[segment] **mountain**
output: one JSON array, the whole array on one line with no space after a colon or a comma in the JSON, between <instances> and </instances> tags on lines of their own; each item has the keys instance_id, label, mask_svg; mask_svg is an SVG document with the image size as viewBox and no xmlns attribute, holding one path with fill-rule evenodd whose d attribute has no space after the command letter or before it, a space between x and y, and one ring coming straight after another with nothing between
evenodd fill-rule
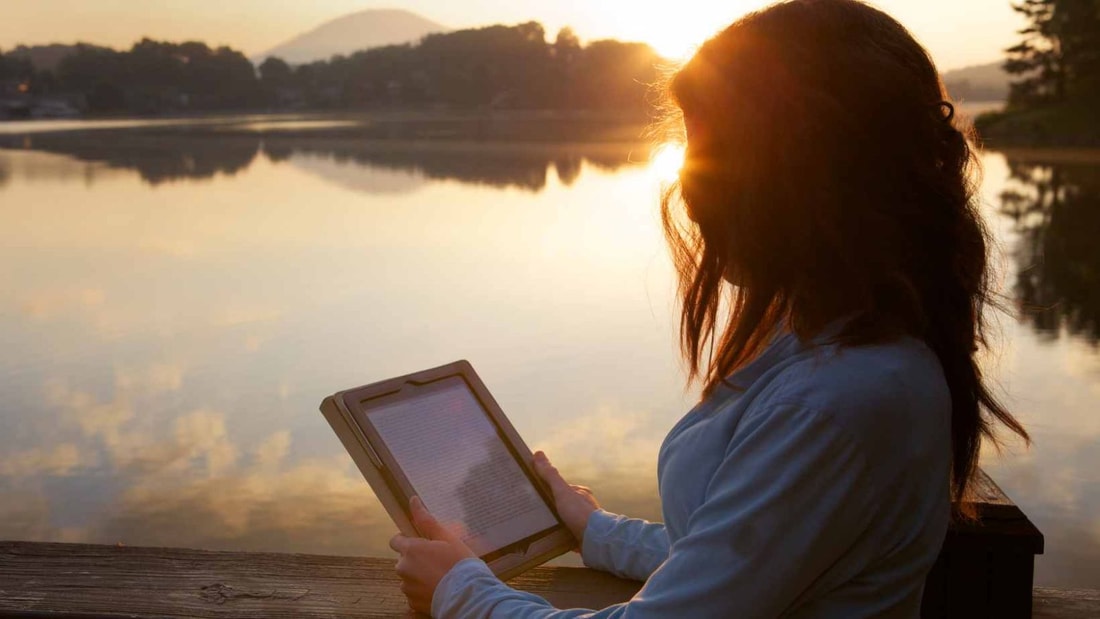
<instances>
[{"instance_id":1,"label":"mountain","mask_svg":"<svg viewBox=\"0 0 1100 619\"><path fill-rule=\"evenodd\" d=\"M1003 61L966 67L946 72L941 76L952 98L973 102L980 101L1002 101L1007 99L1009 90L1009 84L1013 77L1003 70Z\"/></svg>"},{"instance_id":2,"label":"mountain","mask_svg":"<svg viewBox=\"0 0 1100 619\"><path fill-rule=\"evenodd\" d=\"M339 17L253 58L258 63L273 55L293 64L307 63L317 60L327 60L335 55L346 55L359 50L387 45L415 42L427 34L447 31L449 29L409 11L401 10L366 10Z\"/></svg>"}]
</instances>

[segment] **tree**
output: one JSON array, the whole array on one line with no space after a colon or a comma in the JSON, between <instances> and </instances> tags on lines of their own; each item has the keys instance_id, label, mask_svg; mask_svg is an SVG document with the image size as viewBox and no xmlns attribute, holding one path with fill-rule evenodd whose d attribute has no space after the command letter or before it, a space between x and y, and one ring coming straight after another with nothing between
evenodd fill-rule
<instances>
[{"instance_id":1,"label":"tree","mask_svg":"<svg viewBox=\"0 0 1100 619\"><path fill-rule=\"evenodd\" d=\"M8 81L12 81L27 82L31 80L34 74L33 66L27 58L9 53L5 55L0 50L0 93L2 93L3 82Z\"/></svg>"},{"instance_id":2,"label":"tree","mask_svg":"<svg viewBox=\"0 0 1100 619\"><path fill-rule=\"evenodd\" d=\"M276 57L268 57L258 68L261 82L276 87L280 87L286 85L292 77L293 73L289 64L280 58Z\"/></svg>"},{"instance_id":3,"label":"tree","mask_svg":"<svg viewBox=\"0 0 1100 619\"><path fill-rule=\"evenodd\" d=\"M1019 32L1023 38L1021 42L1007 50L1008 58L1004 66L1007 72L1020 77L1012 85L1009 100L1012 105L1022 107L1055 103L1086 98L1093 101L1100 97L1100 0L1023 0L1012 5L1012 9L1026 18L1028 25Z\"/></svg>"}]
</instances>

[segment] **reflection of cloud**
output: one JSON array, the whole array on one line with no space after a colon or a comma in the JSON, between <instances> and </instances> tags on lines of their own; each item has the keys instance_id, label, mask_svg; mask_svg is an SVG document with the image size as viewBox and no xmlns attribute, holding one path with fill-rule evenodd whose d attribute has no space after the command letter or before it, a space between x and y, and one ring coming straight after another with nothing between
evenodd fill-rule
<instances>
[{"instance_id":1,"label":"reflection of cloud","mask_svg":"<svg viewBox=\"0 0 1100 619\"><path fill-rule=\"evenodd\" d=\"M157 439L151 429L133 427L140 421L134 413L134 399L140 395L148 396L179 389L183 374L182 368L168 364L154 364L142 370L115 369L115 399L102 403L89 393L72 390L60 382L48 388L48 400L63 410L62 417L66 425L80 429L86 439L98 442L116 469L134 471L155 471L159 470L192 471L201 463L207 476L216 476L231 468L236 461L238 452L229 440L223 414L199 408L180 415L171 423L172 433L166 437ZM73 456L74 463L88 462L89 457Z\"/></svg>"},{"instance_id":2,"label":"reflection of cloud","mask_svg":"<svg viewBox=\"0 0 1100 619\"><path fill-rule=\"evenodd\" d=\"M663 432L650 426L653 422L652 416L640 413L624 413L604 405L594 413L580 417L558 429L534 444L533 449L545 451L569 483L590 486L602 507L614 512L657 521L662 520L661 505L656 483L656 463Z\"/></svg>"},{"instance_id":3,"label":"reflection of cloud","mask_svg":"<svg viewBox=\"0 0 1100 619\"><path fill-rule=\"evenodd\" d=\"M177 258L188 258L194 256L196 252L195 246L191 243L181 240L175 239L153 238L147 238L140 241L136 248L143 252L156 255L164 255Z\"/></svg>"},{"instance_id":4,"label":"reflection of cloud","mask_svg":"<svg viewBox=\"0 0 1100 619\"><path fill-rule=\"evenodd\" d=\"M105 293L102 289L80 288L37 291L26 296L17 302L23 314L30 318L37 320L46 320L66 312L74 310L79 311L102 306L105 299Z\"/></svg>"},{"instance_id":5,"label":"reflection of cloud","mask_svg":"<svg viewBox=\"0 0 1100 619\"><path fill-rule=\"evenodd\" d=\"M75 443L62 443L51 448L39 447L17 452L0 458L0 476L21 477L36 475L45 475L58 476L67 475L78 469L95 464L95 459L91 454L82 452Z\"/></svg>"},{"instance_id":6,"label":"reflection of cloud","mask_svg":"<svg viewBox=\"0 0 1100 619\"><path fill-rule=\"evenodd\" d=\"M214 311L211 320L212 326L225 327L278 321L281 316L281 311L275 308L236 305L224 307Z\"/></svg>"},{"instance_id":7,"label":"reflection of cloud","mask_svg":"<svg viewBox=\"0 0 1100 619\"><path fill-rule=\"evenodd\" d=\"M592 414L579 417L569 424L558 428L550 435L540 440L535 448L545 451L560 469L574 475L595 478L621 471L644 471L655 476L657 455L663 436L645 427L652 421L649 415L617 412L606 406Z\"/></svg>"},{"instance_id":8,"label":"reflection of cloud","mask_svg":"<svg viewBox=\"0 0 1100 619\"><path fill-rule=\"evenodd\" d=\"M115 371L115 397L107 402L58 382L48 388L48 401L61 409L62 426L77 428L84 440L50 449L31 449L0 460L0 488L6 498L14 496L4 484L17 488L42 475L71 474L96 462L101 451L110 477L124 482L126 490L106 504L100 520L81 530L58 529L48 524L48 503L40 497L18 508L8 505L0 509L0 533L18 539L69 540L252 550L272 550L385 555L394 527L345 453L333 458L287 462L292 436L286 429L269 433L243 461L222 413L200 408L164 422L134 413L140 398L180 388L184 370L169 364L155 364L143 369L120 369Z\"/></svg>"},{"instance_id":9,"label":"reflection of cloud","mask_svg":"<svg viewBox=\"0 0 1100 619\"><path fill-rule=\"evenodd\" d=\"M100 402L90 393L72 390L68 385L61 382L55 382L47 386L46 399L48 403L65 411L63 418L81 429L85 437L117 435L121 426L133 418L134 414L125 394L109 402Z\"/></svg>"},{"instance_id":10,"label":"reflection of cloud","mask_svg":"<svg viewBox=\"0 0 1100 619\"><path fill-rule=\"evenodd\" d=\"M1100 437L1039 430L1034 433L1035 447L1024 456L1015 454L1010 457L984 457L982 465L1043 533L1046 540L1046 553L1036 559L1036 584L1055 586L1066 588L1094 586L1100 576L1100 495L1095 491L1100 485Z\"/></svg>"},{"instance_id":11,"label":"reflection of cloud","mask_svg":"<svg viewBox=\"0 0 1100 619\"><path fill-rule=\"evenodd\" d=\"M203 548L303 552L389 556L387 541L396 529L346 454L330 457L291 459L292 434L286 429L274 430L243 450L234 440L223 413L206 409L193 410L168 421L137 414L141 398L179 388L185 373L168 363L143 369L126 368L115 371L115 397L109 402L59 383L50 388L49 401L62 409L62 424L76 429L84 439L55 452L22 454L4 462L4 474L41 475L43 470L67 470L70 474L89 464L87 458L100 455L107 474L125 488L96 510L94 519L79 529L67 530L48 525L48 504L41 499L18 511L0 511L12 518L0 525L3 534L16 538L198 547ZM645 415L619 414L607 408L551 434L542 444L574 482L592 485L606 508L652 519L661 517L653 479L657 440L645 428Z\"/></svg>"},{"instance_id":12,"label":"reflection of cloud","mask_svg":"<svg viewBox=\"0 0 1100 619\"><path fill-rule=\"evenodd\" d=\"M152 395L179 390L182 385L184 369L179 364L153 363L141 368L115 368L115 383L116 389L131 392L139 390Z\"/></svg>"},{"instance_id":13,"label":"reflection of cloud","mask_svg":"<svg viewBox=\"0 0 1100 619\"><path fill-rule=\"evenodd\" d=\"M228 472L217 478L203 479L182 478L165 480L158 474L137 479L112 507L106 519L94 527L91 535L96 539L117 539L133 545L168 545L207 548L222 548L342 554L387 554L386 541L396 530L359 475L349 470L350 459L343 455L338 458L302 462L282 470L245 469Z\"/></svg>"},{"instance_id":14,"label":"reflection of cloud","mask_svg":"<svg viewBox=\"0 0 1100 619\"><path fill-rule=\"evenodd\" d=\"M339 186L355 191L374 194L406 194L414 192L426 186L427 182L423 175L409 170L390 170L370 167L344 159L339 159L315 153L295 153L289 157L289 163L295 167Z\"/></svg>"},{"instance_id":15,"label":"reflection of cloud","mask_svg":"<svg viewBox=\"0 0 1100 619\"><path fill-rule=\"evenodd\" d=\"M289 450L291 439L289 431L284 430L272 434L255 450L253 460L256 466L264 470L273 470L278 468L286 456Z\"/></svg>"},{"instance_id":16,"label":"reflection of cloud","mask_svg":"<svg viewBox=\"0 0 1100 619\"><path fill-rule=\"evenodd\" d=\"M46 498L38 494L11 490L0 483L0 493L5 498L0 503L0 539L43 540L56 539L56 534L49 521L50 508Z\"/></svg>"},{"instance_id":17,"label":"reflection of cloud","mask_svg":"<svg viewBox=\"0 0 1100 619\"><path fill-rule=\"evenodd\" d=\"M188 460L200 459L206 462L206 473L212 477L221 475L231 470L237 459L237 449L228 439L223 414L199 410L184 415L176 420L173 447Z\"/></svg>"}]
</instances>

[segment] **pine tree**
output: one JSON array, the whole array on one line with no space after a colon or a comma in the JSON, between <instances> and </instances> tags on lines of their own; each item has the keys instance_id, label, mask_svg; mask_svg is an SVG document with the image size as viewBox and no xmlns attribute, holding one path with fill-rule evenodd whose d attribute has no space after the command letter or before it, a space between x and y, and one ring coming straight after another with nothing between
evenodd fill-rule
<instances>
[{"instance_id":1,"label":"pine tree","mask_svg":"<svg viewBox=\"0 0 1100 619\"><path fill-rule=\"evenodd\" d=\"M1025 0L1012 6L1013 10L1023 15L1029 24L1018 33L1024 37L1021 42L1007 50L1008 58L1004 66L1006 71L1021 78L1011 85L1009 101L1012 105L1025 106L1034 105L1061 99L1064 93L1063 72L1061 65L1061 52L1058 39L1055 35L1055 0Z\"/></svg>"},{"instance_id":2,"label":"pine tree","mask_svg":"<svg viewBox=\"0 0 1100 619\"><path fill-rule=\"evenodd\" d=\"M1100 103L1100 0L1056 0L1056 11L1066 86L1066 96L1074 101Z\"/></svg>"},{"instance_id":3,"label":"pine tree","mask_svg":"<svg viewBox=\"0 0 1100 619\"><path fill-rule=\"evenodd\" d=\"M1019 32L1023 38L1021 42L1007 50L1008 58L1004 66L1006 71L1021 78L1011 85L1010 104L1023 107L1086 99L1092 101L1100 100L1100 0L1022 0L1011 7L1027 19L1028 25Z\"/></svg>"}]
</instances>

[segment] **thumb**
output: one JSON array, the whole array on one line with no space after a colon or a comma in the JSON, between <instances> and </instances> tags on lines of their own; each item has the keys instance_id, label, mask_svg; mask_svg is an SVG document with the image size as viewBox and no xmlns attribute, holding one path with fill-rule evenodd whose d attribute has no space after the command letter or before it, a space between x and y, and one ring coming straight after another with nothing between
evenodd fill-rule
<instances>
[{"instance_id":1,"label":"thumb","mask_svg":"<svg viewBox=\"0 0 1100 619\"><path fill-rule=\"evenodd\" d=\"M454 537L452 533L439 523L431 514L418 496L415 496L410 499L410 508L413 524L423 537L431 540L442 541L452 541Z\"/></svg>"},{"instance_id":2,"label":"thumb","mask_svg":"<svg viewBox=\"0 0 1100 619\"><path fill-rule=\"evenodd\" d=\"M539 451L534 454L534 464L536 471L539 475L550 487L552 491L556 494L560 492L567 492L571 490L571 486L564 479L558 471L550 462L544 452Z\"/></svg>"}]
</instances>

